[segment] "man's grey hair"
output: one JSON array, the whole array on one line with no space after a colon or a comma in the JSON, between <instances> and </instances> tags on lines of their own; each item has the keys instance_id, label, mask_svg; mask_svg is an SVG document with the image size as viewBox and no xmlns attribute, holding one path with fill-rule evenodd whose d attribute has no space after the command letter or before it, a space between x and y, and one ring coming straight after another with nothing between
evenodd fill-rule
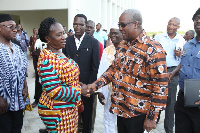
<instances>
[{"instance_id":1,"label":"man's grey hair","mask_svg":"<svg viewBox=\"0 0 200 133\"><path fill-rule=\"evenodd\" d=\"M142 25L142 17L141 12L135 9L128 9L126 10L122 13L128 14L132 17L133 21L137 21L141 27Z\"/></svg>"},{"instance_id":2,"label":"man's grey hair","mask_svg":"<svg viewBox=\"0 0 200 133\"><path fill-rule=\"evenodd\" d=\"M194 37L195 36L195 32L193 30L189 30L188 33L192 35Z\"/></svg>"},{"instance_id":3,"label":"man's grey hair","mask_svg":"<svg viewBox=\"0 0 200 133\"><path fill-rule=\"evenodd\" d=\"M174 17L169 20L175 20L179 26L180 24L180 19L176 17Z\"/></svg>"}]
</instances>

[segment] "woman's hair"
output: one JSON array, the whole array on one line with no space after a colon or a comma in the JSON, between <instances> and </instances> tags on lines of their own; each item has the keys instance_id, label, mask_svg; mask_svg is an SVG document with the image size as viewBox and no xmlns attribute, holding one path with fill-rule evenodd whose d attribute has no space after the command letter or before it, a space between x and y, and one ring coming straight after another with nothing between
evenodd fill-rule
<instances>
[{"instance_id":1,"label":"woman's hair","mask_svg":"<svg viewBox=\"0 0 200 133\"><path fill-rule=\"evenodd\" d=\"M38 33L39 37L42 42L46 42L45 37L49 35L50 31L51 24L52 25L56 23L58 22L54 19L55 18L49 17L47 18L41 22L40 27L38 31Z\"/></svg>"}]
</instances>

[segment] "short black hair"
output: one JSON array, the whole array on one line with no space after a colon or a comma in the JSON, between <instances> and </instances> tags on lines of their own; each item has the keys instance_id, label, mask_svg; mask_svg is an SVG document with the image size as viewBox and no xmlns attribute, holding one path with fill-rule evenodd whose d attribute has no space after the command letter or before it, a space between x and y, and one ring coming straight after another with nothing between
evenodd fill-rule
<instances>
[{"instance_id":1,"label":"short black hair","mask_svg":"<svg viewBox=\"0 0 200 133\"><path fill-rule=\"evenodd\" d=\"M73 18L77 17L81 17L85 19L85 25L87 22L87 17L83 14L78 14Z\"/></svg>"},{"instance_id":2,"label":"short black hair","mask_svg":"<svg viewBox=\"0 0 200 133\"><path fill-rule=\"evenodd\" d=\"M195 17L200 14L200 7L195 13L192 18L193 22L195 18Z\"/></svg>"},{"instance_id":3,"label":"short black hair","mask_svg":"<svg viewBox=\"0 0 200 133\"><path fill-rule=\"evenodd\" d=\"M45 37L49 35L50 31L51 24L52 25L56 23L58 22L54 19L55 18L49 17L47 18L41 22L40 27L38 31L38 33L39 37L42 42L46 42Z\"/></svg>"}]
</instances>

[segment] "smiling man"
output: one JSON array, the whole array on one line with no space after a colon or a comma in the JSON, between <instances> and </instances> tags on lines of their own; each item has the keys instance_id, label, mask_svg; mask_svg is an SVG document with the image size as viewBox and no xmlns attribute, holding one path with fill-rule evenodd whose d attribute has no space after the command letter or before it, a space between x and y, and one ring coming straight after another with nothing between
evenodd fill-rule
<instances>
[{"instance_id":1,"label":"smiling man","mask_svg":"<svg viewBox=\"0 0 200 133\"><path fill-rule=\"evenodd\" d=\"M94 82L97 78L97 74L99 66L100 60L100 50L98 41L85 33L86 29L86 26L87 18L85 15L81 14L77 14L74 18L73 27L74 27L75 35L69 36L66 40L66 45L64 49L63 48L63 53L68 57L72 58L78 65L80 69L80 72L79 81L85 84L88 84ZM82 113L83 129L82 133L90 133L91 131L92 117L93 103L94 99L94 95L91 95L90 98L85 97L83 96L81 97L83 101L84 109Z\"/></svg>"},{"instance_id":2,"label":"smiling man","mask_svg":"<svg viewBox=\"0 0 200 133\"><path fill-rule=\"evenodd\" d=\"M116 49L115 58L112 63L106 71L92 84L88 85L88 88L95 90L104 86L112 82L112 86L111 103L110 112L117 115L117 119L118 133L143 133L145 129L149 133L151 130L156 128L156 119L160 110L164 109L166 104L168 89L168 83L166 61L166 53L158 42L151 40L146 34L142 27L142 18L141 13L137 10L133 9L129 9L124 11L121 15L119 19L119 29L122 34L124 41L121 42Z\"/></svg>"},{"instance_id":3,"label":"smiling man","mask_svg":"<svg viewBox=\"0 0 200 133\"><path fill-rule=\"evenodd\" d=\"M19 46L11 42L12 39L16 38L17 28L16 29L16 24L12 17L8 14L0 14L0 133L21 133L22 125L23 127L23 110L28 102L28 88L26 80L25 72L27 68L28 64L28 61L25 54Z\"/></svg>"},{"instance_id":4,"label":"smiling man","mask_svg":"<svg viewBox=\"0 0 200 133\"><path fill-rule=\"evenodd\" d=\"M171 72L179 65L180 61L181 50L183 49L183 45L185 44L185 41L183 37L177 33L177 31L180 27L180 21L178 18L174 17L170 19L167 26L167 32L159 34L155 36L155 40L159 42L167 53L166 59L167 65L167 71L170 72ZM173 133L174 121L174 107L176 100L176 96L178 81L178 76L175 76L169 83L168 85L169 89L168 95L167 104L165 112L164 126L166 133Z\"/></svg>"}]
</instances>

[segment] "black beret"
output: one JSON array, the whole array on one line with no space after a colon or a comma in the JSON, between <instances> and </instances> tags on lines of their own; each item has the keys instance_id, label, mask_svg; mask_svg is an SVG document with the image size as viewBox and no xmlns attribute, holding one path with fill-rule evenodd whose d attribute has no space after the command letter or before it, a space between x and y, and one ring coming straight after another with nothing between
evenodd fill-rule
<instances>
[{"instance_id":1,"label":"black beret","mask_svg":"<svg viewBox=\"0 0 200 133\"><path fill-rule=\"evenodd\" d=\"M12 20L14 21L12 17L8 14L0 14L0 23L3 22L7 21Z\"/></svg>"},{"instance_id":2,"label":"black beret","mask_svg":"<svg viewBox=\"0 0 200 133\"><path fill-rule=\"evenodd\" d=\"M200 7L195 13L192 18L193 22L195 18L195 17L200 14Z\"/></svg>"}]
</instances>

